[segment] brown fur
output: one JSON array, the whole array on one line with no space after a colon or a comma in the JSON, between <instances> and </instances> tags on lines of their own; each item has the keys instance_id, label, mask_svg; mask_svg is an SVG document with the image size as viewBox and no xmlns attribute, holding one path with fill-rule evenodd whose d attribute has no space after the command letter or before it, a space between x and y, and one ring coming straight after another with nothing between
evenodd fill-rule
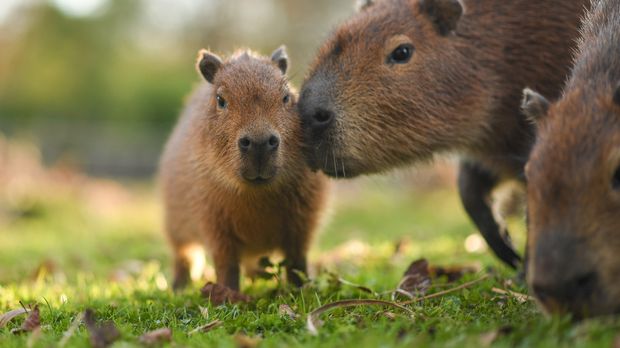
<instances>
[{"instance_id":1,"label":"brown fur","mask_svg":"<svg viewBox=\"0 0 620 348\"><path fill-rule=\"evenodd\" d=\"M306 255L313 232L317 225L326 190L326 179L321 175L310 171L304 163L300 149L302 136L293 95L287 103L283 98L292 92L282 71L287 69L281 54L271 60L246 52L237 54L222 64L215 74L206 57L216 62L220 59L206 52L202 52L205 58L199 61L199 69L212 84L202 83L192 95L165 149L161 162L161 177L165 206L165 228L174 253L174 288L183 287L189 280L193 246L205 247L213 257L218 282L238 290L240 263L280 249L286 258L289 280L299 283L300 279L292 270L306 271ZM238 143L243 136L258 137L265 135L274 134L281 140L278 149L263 165L265 170L252 167L253 161L241 153ZM259 184L248 180L249 175L264 173L271 177L267 183ZM226 109L218 108L216 94L221 95L227 102Z\"/></svg>"},{"instance_id":2,"label":"brown fur","mask_svg":"<svg viewBox=\"0 0 620 348\"><path fill-rule=\"evenodd\" d=\"M492 187L506 179L522 179L522 171L534 139L533 127L519 111L519 99L524 87L531 86L553 97L558 97L570 68L572 43L578 36L579 19L588 0L463 0L464 13L455 24L453 19L460 14L453 0L381 0L361 11L336 29L320 50L302 90L299 105L305 123L309 149L307 156L310 165L331 175L349 177L388 170L392 168L428 160L438 153L455 152L484 172ZM334 121L327 130L315 133L309 120L321 108L334 113ZM391 64L386 58L400 44L411 44L416 50L407 64ZM474 196L487 193L483 187L470 190L465 183L462 196ZM472 218L479 202L466 203L473 197L462 197ZM489 230L495 229L494 222L484 221L478 226L486 224ZM485 206L482 219L487 219L488 210ZM508 256L507 261L514 265L514 259Z\"/></svg>"},{"instance_id":3,"label":"brown fur","mask_svg":"<svg viewBox=\"0 0 620 348\"><path fill-rule=\"evenodd\" d=\"M525 101L525 108L538 123L538 137L527 166L529 222L529 249L528 282L544 307L551 312L568 310L576 316L599 315L620 311L620 238L620 128L620 102L613 101L620 88L620 0L594 0L590 14L585 19L574 68L561 98L546 111L546 101L539 95Z\"/></svg>"}]
</instances>

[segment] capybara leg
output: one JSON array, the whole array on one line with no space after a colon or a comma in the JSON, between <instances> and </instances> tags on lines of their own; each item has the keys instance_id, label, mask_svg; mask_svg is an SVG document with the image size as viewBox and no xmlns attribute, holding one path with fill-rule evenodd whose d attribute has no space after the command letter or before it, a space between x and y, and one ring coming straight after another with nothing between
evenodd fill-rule
<instances>
[{"instance_id":1,"label":"capybara leg","mask_svg":"<svg viewBox=\"0 0 620 348\"><path fill-rule=\"evenodd\" d=\"M459 166L458 185L460 197L467 213L479 230L489 246L500 259L512 267L517 268L521 262L521 258L514 249L511 242L507 231L502 231L493 214L490 206L488 200L492 190L496 185L498 181L496 177L478 165L472 162L462 161Z\"/></svg>"},{"instance_id":2,"label":"capybara leg","mask_svg":"<svg viewBox=\"0 0 620 348\"><path fill-rule=\"evenodd\" d=\"M292 256L287 256L286 263L287 281L296 286L299 287L303 286L304 279L299 273L307 274L307 263L305 255L290 255Z\"/></svg>"},{"instance_id":3,"label":"capybara leg","mask_svg":"<svg viewBox=\"0 0 620 348\"><path fill-rule=\"evenodd\" d=\"M190 280L190 271L191 267L190 260L184 255L179 254L175 257L174 264L174 272L173 289L176 291L180 290L186 287Z\"/></svg>"},{"instance_id":4,"label":"capybara leg","mask_svg":"<svg viewBox=\"0 0 620 348\"><path fill-rule=\"evenodd\" d=\"M239 290L240 267L239 263L240 261L236 254L230 253L225 249L219 251L214 254L214 262L217 280L217 283L224 285L234 290Z\"/></svg>"}]
</instances>

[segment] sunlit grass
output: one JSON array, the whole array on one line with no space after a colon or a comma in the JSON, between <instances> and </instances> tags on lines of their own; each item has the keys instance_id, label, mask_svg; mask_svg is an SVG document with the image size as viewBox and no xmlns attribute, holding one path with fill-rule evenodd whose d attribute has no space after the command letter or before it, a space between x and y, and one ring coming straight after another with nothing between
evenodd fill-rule
<instances>
[{"instance_id":1,"label":"sunlit grass","mask_svg":"<svg viewBox=\"0 0 620 348\"><path fill-rule=\"evenodd\" d=\"M260 346L271 347L297 346L322 347L365 346L370 347L430 346L479 347L499 328L508 328L492 342L496 346L610 346L619 324L615 319L597 320L574 326L568 318L546 319L531 302L526 303L492 292L491 288L508 286L515 291L526 292L524 285L504 283L515 275L501 265L487 252L468 253L463 241L476 232L462 211L454 189L447 187L430 190L411 189L391 180L347 184L337 189L331 217L316 241L311 253L312 281L299 292L273 280L243 281L244 290L255 298L250 304L213 307L199 296L200 282L178 295L169 290L170 270L168 250L160 229L160 210L156 191L150 183L118 183L90 179L53 192L33 190L27 201L4 202L0 226L0 312L20 307L20 303L39 303L44 333L35 345L44 347L56 345L75 317L86 308L94 308L100 318L113 320L122 332L120 347L136 345L141 334L152 329L171 327L175 344L194 346L236 347L240 336L260 339ZM469 275L462 282L478 278L490 266L494 269L492 277L468 289L411 306L413 317L395 310L374 307L335 310L324 315L319 336L312 336L305 327L305 316L320 305L341 299L375 297L351 286L334 283L331 273L380 293L379 298L390 300L389 291L395 288L408 264L419 257L428 258L434 265L464 264L477 266L482 273ZM28 336L14 336L8 331L20 325L21 318L0 329L0 347L23 347L27 342ZM188 335L194 328L216 319L224 324L211 332ZM67 346L88 345L86 329L81 325ZM301 317L296 321L280 313L280 304L288 304ZM512 219L511 228L517 230L517 244L522 245L522 220ZM200 307L208 308L207 318ZM435 291L452 286L444 284Z\"/></svg>"}]
</instances>

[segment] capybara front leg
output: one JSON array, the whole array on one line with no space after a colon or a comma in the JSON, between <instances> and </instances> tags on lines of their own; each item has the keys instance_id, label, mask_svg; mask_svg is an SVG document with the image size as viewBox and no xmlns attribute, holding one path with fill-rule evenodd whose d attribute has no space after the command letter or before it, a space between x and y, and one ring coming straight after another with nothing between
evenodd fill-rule
<instances>
[{"instance_id":1,"label":"capybara front leg","mask_svg":"<svg viewBox=\"0 0 620 348\"><path fill-rule=\"evenodd\" d=\"M497 185L498 179L492 174L475 163L463 161L459 165L458 185L460 197L463 205L467 213L479 230L489 246L500 259L512 267L517 268L521 262L521 258L515 250L510 241L508 231L502 231L493 214L491 207L488 202L489 197L493 188Z\"/></svg>"},{"instance_id":2,"label":"capybara front leg","mask_svg":"<svg viewBox=\"0 0 620 348\"><path fill-rule=\"evenodd\" d=\"M235 252L233 252L226 248L223 248L214 254L214 262L217 280L218 284L224 285L234 290L239 290L240 267L239 262L240 262L239 258Z\"/></svg>"}]
</instances>

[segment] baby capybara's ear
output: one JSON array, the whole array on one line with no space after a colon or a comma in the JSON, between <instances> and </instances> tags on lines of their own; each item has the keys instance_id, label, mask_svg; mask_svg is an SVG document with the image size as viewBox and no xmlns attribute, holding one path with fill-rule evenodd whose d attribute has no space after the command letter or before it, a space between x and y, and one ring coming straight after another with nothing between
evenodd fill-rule
<instances>
[{"instance_id":1,"label":"baby capybara's ear","mask_svg":"<svg viewBox=\"0 0 620 348\"><path fill-rule=\"evenodd\" d=\"M357 0L355 4L355 7L356 11L361 11L365 10L374 4L374 0Z\"/></svg>"},{"instance_id":2,"label":"baby capybara's ear","mask_svg":"<svg viewBox=\"0 0 620 348\"><path fill-rule=\"evenodd\" d=\"M286 46L282 45L272 53L271 58L271 59L278 67L282 72L285 75L288 68L288 56L286 50Z\"/></svg>"},{"instance_id":3,"label":"baby capybara's ear","mask_svg":"<svg viewBox=\"0 0 620 348\"><path fill-rule=\"evenodd\" d=\"M441 35L445 35L456 29L457 24L463 12L463 8L461 4L458 0L420 0L419 4L421 13L429 17L434 24Z\"/></svg>"},{"instance_id":4,"label":"baby capybara's ear","mask_svg":"<svg viewBox=\"0 0 620 348\"><path fill-rule=\"evenodd\" d=\"M616 87L615 91L614 92L613 100L619 107L620 105L620 82L619 82Z\"/></svg>"},{"instance_id":5,"label":"baby capybara's ear","mask_svg":"<svg viewBox=\"0 0 620 348\"><path fill-rule=\"evenodd\" d=\"M222 60L216 55L202 48L199 52L197 64L197 68L203 76L209 83L213 84L214 78L217 72L220 68L222 64Z\"/></svg>"},{"instance_id":6,"label":"baby capybara's ear","mask_svg":"<svg viewBox=\"0 0 620 348\"><path fill-rule=\"evenodd\" d=\"M549 103L547 99L538 93L526 87L523 91L523 97L521 105L523 112L529 120L535 123L542 119L547 113L549 107Z\"/></svg>"}]
</instances>

